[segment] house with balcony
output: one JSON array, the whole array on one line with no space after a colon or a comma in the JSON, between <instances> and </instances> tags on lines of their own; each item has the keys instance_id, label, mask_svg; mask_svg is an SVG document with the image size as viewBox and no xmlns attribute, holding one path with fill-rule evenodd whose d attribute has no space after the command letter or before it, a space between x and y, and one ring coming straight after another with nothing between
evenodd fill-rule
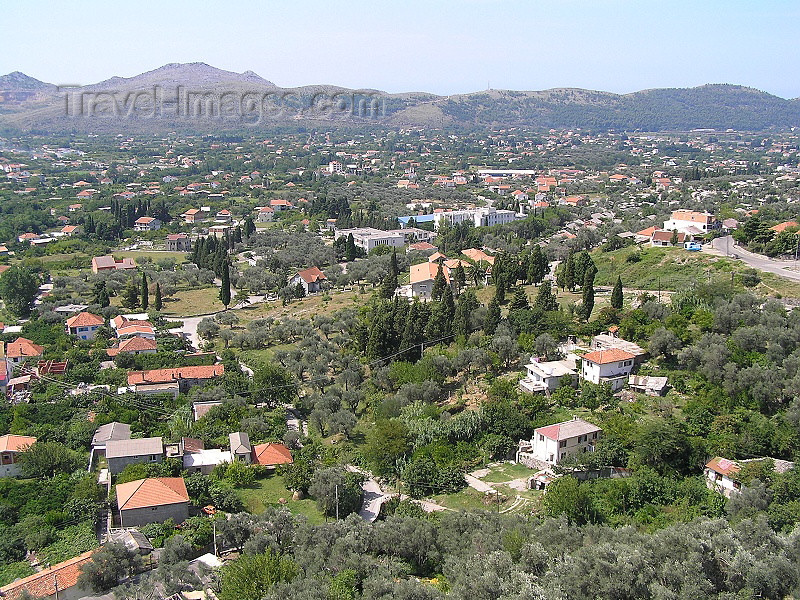
<instances>
[{"instance_id":1,"label":"house with balcony","mask_svg":"<svg viewBox=\"0 0 800 600\"><path fill-rule=\"evenodd\" d=\"M66 320L66 330L67 334L76 336L79 340L90 340L94 339L97 330L105 324L105 318L88 312L81 312Z\"/></svg>"},{"instance_id":2,"label":"house with balcony","mask_svg":"<svg viewBox=\"0 0 800 600\"><path fill-rule=\"evenodd\" d=\"M621 389L626 383L634 365L635 355L619 348L609 348L611 349L598 350L584 354L581 358L582 363L580 376L583 380L596 384L609 384L614 392Z\"/></svg>"},{"instance_id":3,"label":"house with balcony","mask_svg":"<svg viewBox=\"0 0 800 600\"><path fill-rule=\"evenodd\" d=\"M532 440L520 440L516 460L533 468L549 467L564 461L568 458L595 451L597 442L602 434L601 428L580 418L575 417L571 420L535 429Z\"/></svg>"}]
</instances>

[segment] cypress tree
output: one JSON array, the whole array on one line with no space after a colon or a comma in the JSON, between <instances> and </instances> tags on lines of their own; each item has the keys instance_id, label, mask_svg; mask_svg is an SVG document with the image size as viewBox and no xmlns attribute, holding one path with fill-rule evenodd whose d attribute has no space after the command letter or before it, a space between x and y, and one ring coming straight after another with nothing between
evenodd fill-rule
<instances>
[{"instance_id":1,"label":"cypress tree","mask_svg":"<svg viewBox=\"0 0 800 600\"><path fill-rule=\"evenodd\" d=\"M160 286L160 282L156 282L155 288L154 307L156 311L161 311L163 304Z\"/></svg>"},{"instance_id":2,"label":"cypress tree","mask_svg":"<svg viewBox=\"0 0 800 600\"><path fill-rule=\"evenodd\" d=\"M436 274L432 288L431 296L433 300L441 300L443 296L445 288L447 287L447 283L444 274L441 263L438 266L437 276Z\"/></svg>"},{"instance_id":3,"label":"cypress tree","mask_svg":"<svg viewBox=\"0 0 800 600\"><path fill-rule=\"evenodd\" d=\"M142 272L141 291L141 305L143 310L146 311L149 306L149 292L147 278L145 272Z\"/></svg>"},{"instance_id":4,"label":"cypress tree","mask_svg":"<svg viewBox=\"0 0 800 600\"><path fill-rule=\"evenodd\" d=\"M582 289L582 313L584 318L588 321L593 310L594 304L594 282L596 270L592 265L586 271L583 282Z\"/></svg>"},{"instance_id":5,"label":"cypress tree","mask_svg":"<svg viewBox=\"0 0 800 600\"><path fill-rule=\"evenodd\" d=\"M570 252L565 265L564 270L564 287L569 290L573 291L576 283L575 278L575 260L574 253Z\"/></svg>"},{"instance_id":6,"label":"cypress tree","mask_svg":"<svg viewBox=\"0 0 800 600\"><path fill-rule=\"evenodd\" d=\"M495 331L501 319L501 314L500 305L497 292L489 303L484 326L484 331L491 336Z\"/></svg>"},{"instance_id":7,"label":"cypress tree","mask_svg":"<svg viewBox=\"0 0 800 600\"><path fill-rule=\"evenodd\" d=\"M226 259L222 267L221 282L222 282L220 290L219 297L225 307L226 311L231 301L230 278L229 267Z\"/></svg>"},{"instance_id":8,"label":"cypress tree","mask_svg":"<svg viewBox=\"0 0 800 600\"><path fill-rule=\"evenodd\" d=\"M557 310L558 306L556 297L553 295L551 283L549 280L545 280L540 287L534 304L535 307L544 311L548 311Z\"/></svg>"},{"instance_id":9,"label":"cypress tree","mask_svg":"<svg viewBox=\"0 0 800 600\"><path fill-rule=\"evenodd\" d=\"M616 282L612 291L611 298L611 306L620 311L623 307L623 286L621 281L621 277L618 276L617 282Z\"/></svg>"},{"instance_id":10,"label":"cypress tree","mask_svg":"<svg viewBox=\"0 0 800 600\"><path fill-rule=\"evenodd\" d=\"M522 310L529 309L530 307L525 289L521 287L516 290L511 302L509 306L509 310Z\"/></svg>"}]
</instances>

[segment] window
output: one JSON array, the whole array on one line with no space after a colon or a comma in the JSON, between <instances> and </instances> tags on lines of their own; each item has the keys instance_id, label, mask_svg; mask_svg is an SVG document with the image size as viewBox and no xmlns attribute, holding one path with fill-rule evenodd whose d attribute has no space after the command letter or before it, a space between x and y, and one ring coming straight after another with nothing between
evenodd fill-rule
<instances>
[{"instance_id":1,"label":"window","mask_svg":"<svg viewBox=\"0 0 800 600\"><path fill-rule=\"evenodd\" d=\"M559 442L559 448L563 448L566 447L567 443L567 441L565 440Z\"/></svg>"},{"instance_id":2,"label":"window","mask_svg":"<svg viewBox=\"0 0 800 600\"><path fill-rule=\"evenodd\" d=\"M741 488L741 483L737 481L734 481L733 484L733 488L737 490L740 490Z\"/></svg>"},{"instance_id":3,"label":"window","mask_svg":"<svg viewBox=\"0 0 800 600\"><path fill-rule=\"evenodd\" d=\"M554 455L551 453L549 456L549 462L553 462L554 460Z\"/></svg>"},{"instance_id":4,"label":"window","mask_svg":"<svg viewBox=\"0 0 800 600\"><path fill-rule=\"evenodd\" d=\"M596 432L593 432L593 439L597 439L598 435L598 432L594 431Z\"/></svg>"},{"instance_id":5,"label":"window","mask_svg":"<svg viewBox=\"0 0 800 600\"><path fill-rule=\"evenodd\" d=\"M542 442L543 442L545 438L544 439L544 435L540 434L539 437L539 441Z\"/></svg>"},{"instance_id":6,"label":"window","mask_svg":"<svg viewBox=\"0 0 800 600\"><path fill-rule=\"evenodd\" d=\"M560 460L564 460L566 457L566 453L564 452L562 452L560 458Z\"/></svg>"}]
</instances>

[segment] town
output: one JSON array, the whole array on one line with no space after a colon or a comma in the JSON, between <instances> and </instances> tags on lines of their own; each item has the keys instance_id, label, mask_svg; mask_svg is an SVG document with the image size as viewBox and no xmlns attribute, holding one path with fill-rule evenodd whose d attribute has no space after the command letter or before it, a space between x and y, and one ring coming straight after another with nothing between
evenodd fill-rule
<instances>
[{"instance_id":1,"label":"town","mask_svg":"<svg viewBox=\"0 0 800 600\"><path fill-rule=\"evenodd\" d=\"M470 561L454 564L441 557L462 545L482 544L565 586L579 565L555 575L546 546L595 524L624 547L622 530L658 546L672 535L754 537L736 544L764 569L798 558L791 536L800 518L795 460L800 452L799 312L800 136L795 132L699 131L635 134L513 128L467 134L432 128L363 131L339 129L251 136L31 136L0 138L0 300L0 390L0 594L7 598L155 597L234 598L248 570L285 570L274 597L288 597L292 570L331 569L325 585L351 587L379 571L428 595L395 597L440 598L442 580L462 590ZM760 582L764 597L785 597L797 584L795 570L782 583ZM473 528L501 532L472 542Z\"/></svg>"}]
</instances>

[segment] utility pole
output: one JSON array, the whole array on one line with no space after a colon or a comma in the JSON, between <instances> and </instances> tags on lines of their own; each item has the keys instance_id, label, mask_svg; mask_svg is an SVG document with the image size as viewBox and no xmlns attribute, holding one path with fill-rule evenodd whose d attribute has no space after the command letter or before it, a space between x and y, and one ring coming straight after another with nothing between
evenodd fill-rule
<instances>
[{"instance_id":1,"label":"utility pole","mask_svg":"<svg viewBox=\"0 0 800 600\"><path fill-rule=\"evenodd\" d=\"M216 532L216 520L215 520L212 515L212 524L213 536L214 556L217 557L218 555L217 545Z\"/></svg>"},{"instance_id":2,"label":"utility pole","mask_svg":"<svg viewBox=\"0 0 800 600\"><path fill-rule=\"evenodd\" d=\"M339 509L338 488L338 484L336 484L335 487L335 505L336 521L340 520L339 519Z\"/></svg>"}]
</instances>

